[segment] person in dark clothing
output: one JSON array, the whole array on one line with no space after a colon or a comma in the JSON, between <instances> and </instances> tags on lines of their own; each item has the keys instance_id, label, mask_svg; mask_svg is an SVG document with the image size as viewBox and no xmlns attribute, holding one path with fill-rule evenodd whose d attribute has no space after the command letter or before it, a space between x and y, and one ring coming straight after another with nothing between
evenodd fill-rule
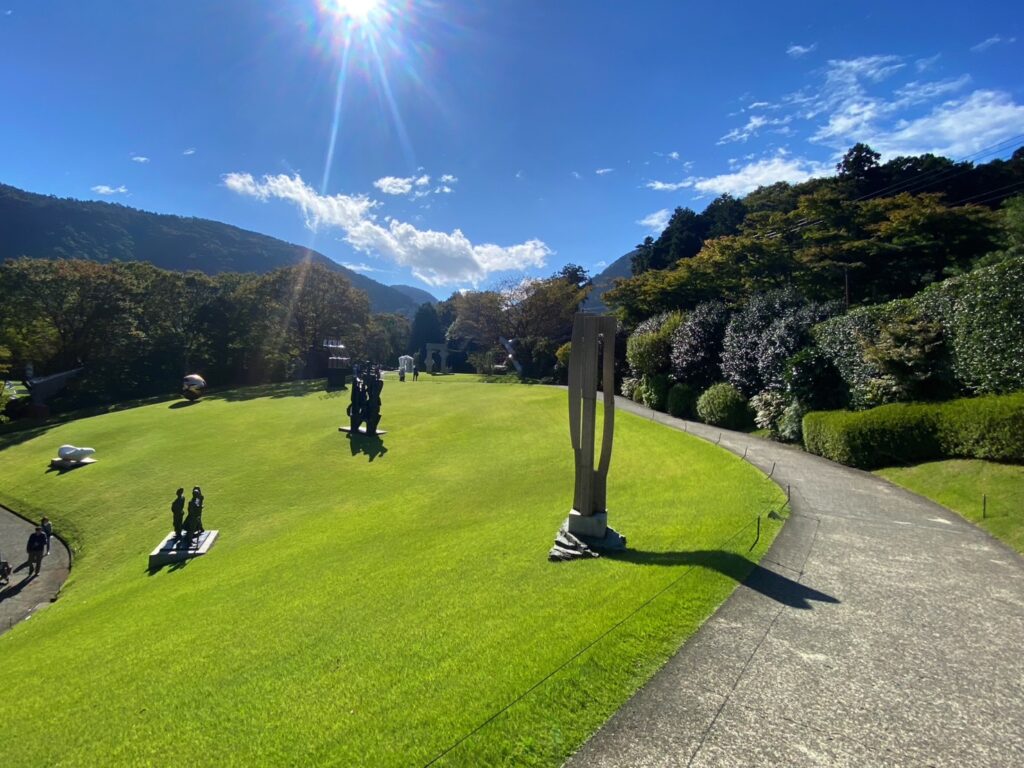
<instances>
[{"instance_id":1,"label":"person in dark clothing","mask_svg":"<svg viewBox=\"0 0 1024 768\"><path fill-rule=\"evenodd\" d=\"M35 531L30 535L27 542L26 549L28 555L29 577L39 574L46 546L46 534L41 527L36 527Z\"/></svg>"},{"instance_id":2,"label":"person in dark clothing","mask_svg":"<svg viewBox=\"0 0 1024 768\"><path fill-rule=\"evenodd\" d=\"M192 489L192 497L188 503L188 514L185 521L185 527L190 542L196 535L204 532L202 518L204 499L200 487L197 486Z\"/></svg>"},{"instance_id":3,"label":"person in dark clothing","mask_svg":"<svg viewBox=\"0 0 1024 768\"><path fill-rule=\"evenodd\" d=\"M45 554L49 556L51 549L51 540L53 532L52 525L48 517L44 516L41 521L41 527L46 536L46 543Z\"/></svg>"},{"instance_id":4,"label":"person in dark clothing","mask_svg":"<svg viewBox=\"0 0 1024 768\"><path fill-rule=\"evenodd\" d=\"M413 381L418 381L419 371L418 365L414 364L413 369Z\"/></svg>"},{"instance_id":5,"label":"person in dark clothing","mask_svg":"<svg viewBox=\"0 0 1024 768\"><path fill-rule=\"evenodd\" d=\"M180 539L184 523L184 512L185 508L184 489L179 487L176 492L176 496L171 505L173 527L176 539Z\"/></svg>"}]
</instances>

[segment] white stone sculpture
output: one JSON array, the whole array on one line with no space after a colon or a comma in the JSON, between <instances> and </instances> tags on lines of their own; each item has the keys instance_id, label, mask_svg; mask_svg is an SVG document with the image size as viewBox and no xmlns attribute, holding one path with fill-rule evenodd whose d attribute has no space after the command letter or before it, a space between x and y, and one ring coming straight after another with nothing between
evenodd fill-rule
<instances>
[{"instance_id":1,"label":"white stone sculpture","mask_svg":"<svg viewBox=\"0 0 1024 768\"><path fill-rule=\"evenodd\" d=\"M399 372L411 375L414 363L414 357L407 355L403 355L398 358L399 368Z\"/></svg>"},{"instance_id":2,"label":"white stone sculpture","mask_svg":"<svg viewBox=\"0 0 1024 768\"><path fill-rule=\"evenodd\" d=\"M95 449L88 447L78 447L68 444L61 446L58 450L58 457L62 460L75 463L80 463L84 460L90 457L95 453Z\"/></svg>"}]
</instances>

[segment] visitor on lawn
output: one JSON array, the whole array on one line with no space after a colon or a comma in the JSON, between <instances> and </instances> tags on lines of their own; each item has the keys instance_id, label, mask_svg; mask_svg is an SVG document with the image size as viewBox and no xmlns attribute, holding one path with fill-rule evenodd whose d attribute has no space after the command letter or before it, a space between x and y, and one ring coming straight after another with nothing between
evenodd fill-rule
<instances>
[{"instance_id":1,"label":"visitor on lawn","mask_svg":"<svg viewBox=\"0 0 1024 768\"><path fill-rule=\"evenodd\" d=\"M27 542L26 549L28 555L29 577L39 574L46 546L46 535L42 528L37 526L35 530L29 537Z\"/></svg>"},{"instance_id":2,"label":"visitor on lawn","mask_svg":"<svg viewBox=\"0 0 1024 768\"><path fill-rule=\"evenodd\" d=\"M184 510L185 508L184 489L179 487L176 492L176 496L171 505L173 527L175 532L175 538L180 540L184 523Z\"/></svg>"},{"instance_id":3,"label":"visitor on lawn","mask_svg":"<svg viewBox=\"0 0 1024 768\"><path fill-rule=\"evenodd\" d=\"M418 366L414 363L413 370L413 381L417 381L418 379L419 371Z\"/></svg>"},{"instance_id":4,"label":"visitor on lawn","mask_svg":"<svg viewBox=\"0 0 1024 768\"><path fill-rule=\"evenodd\" d=\"M51 548L52 524L49 519L50 518L44 516L41 521L41 527L46 536L46 543L45 554L49 556Z\"/></svg>"}]
</instances>

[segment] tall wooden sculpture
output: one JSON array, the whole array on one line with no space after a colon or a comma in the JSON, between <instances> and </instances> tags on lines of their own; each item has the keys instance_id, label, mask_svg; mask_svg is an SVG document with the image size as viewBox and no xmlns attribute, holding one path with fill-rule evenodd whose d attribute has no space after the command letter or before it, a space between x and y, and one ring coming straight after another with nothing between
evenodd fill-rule
<instances>
[{"instance_id":1,"label":"tall wooden sculpture","mask_svg":"<svg viewBox=\"0 0 1024 768\"><path fill-rule=\"evenodd\" d=\"M569 428L575 463L575 478L573 506L549 556L553 561L595 555L594 549L623 549L627 540L607 525L607 476L610 463L614 433L614 350L616 323L615 318L578 313L574 320L568 382L569 406ZM599 374L601 382L604 418L599 453L595 447L596 429L597 388ZM595 468L595 456L599 459Z\"/></svg>"}]
</instances>

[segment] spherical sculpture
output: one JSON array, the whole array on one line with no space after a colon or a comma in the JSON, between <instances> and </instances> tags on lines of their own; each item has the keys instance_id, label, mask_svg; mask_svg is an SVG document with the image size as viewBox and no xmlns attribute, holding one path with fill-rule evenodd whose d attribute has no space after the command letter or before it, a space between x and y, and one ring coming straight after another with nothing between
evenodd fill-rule
<instances>
[{"instance_id":1,"label":"spherical sculpture","mask_svg":"<svg viewBox=\"0 0 1024 768\"><path fill-rule=\"evenodd\" d=\"M183 377L182 390L182 395L187 399L191 401L196 401L201 396L207 385L205 379L197 374L190 374Z\"/></svg>"}]
</instances>

